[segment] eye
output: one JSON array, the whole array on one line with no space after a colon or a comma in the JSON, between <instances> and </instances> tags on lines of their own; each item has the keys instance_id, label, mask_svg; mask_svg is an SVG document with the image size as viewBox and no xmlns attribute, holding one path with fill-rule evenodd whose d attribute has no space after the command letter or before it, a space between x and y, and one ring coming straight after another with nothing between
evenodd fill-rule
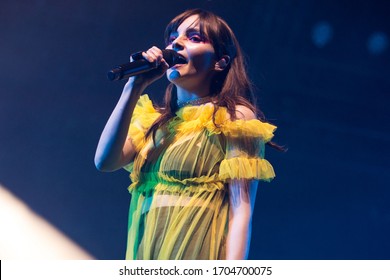
<instances>
[{"instance_id":1,"label":"eye","mask_svg":"<svg viewBox=\"0 0 390 280\"><path fill-rule=\"evenodd\" d=\"M173 43L173 42L177 37L178 36L170 35L167 42L169 46L170 45Z\"/></svg>"},{"instance_id":2,"label":"eye","mask_svg":"<svg viewBox=\"0 0 390 280\"><path fill-rule=\"evenodd\" d=\"M189 40L196 43L204 42L206 40L199 34L190 34L188 37Z\"/></svg>"}]
</instances>

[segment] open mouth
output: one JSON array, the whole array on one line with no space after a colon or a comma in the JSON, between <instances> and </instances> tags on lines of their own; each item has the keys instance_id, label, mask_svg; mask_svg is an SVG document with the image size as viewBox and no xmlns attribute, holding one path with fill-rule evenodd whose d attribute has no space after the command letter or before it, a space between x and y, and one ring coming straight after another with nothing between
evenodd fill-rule
<instances>
[{"instance_id":1,"label":"open mouth","mask_svg":"<svg viewBox=\"0 0 390 280\"><path fill-rule=\"evenodd\" d=\"M175 65L180 64L187 64L188 62L186 58L182 55L179 53L178 52L176 57L175 55L174 63Z\"/></svg>"}]
</instances>

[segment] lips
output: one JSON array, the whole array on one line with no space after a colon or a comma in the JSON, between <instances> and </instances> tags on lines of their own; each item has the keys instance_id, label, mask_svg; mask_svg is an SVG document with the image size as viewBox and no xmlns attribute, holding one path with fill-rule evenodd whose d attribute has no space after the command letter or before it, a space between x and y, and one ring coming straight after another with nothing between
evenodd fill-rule
<instances>
[{"instance_id":1,"label":"lips","mask_svg":"<svg viewBox=\"0 0 390 280\"><path fill-rule=\"evenodd\" d=\"M171 69L174 68L174 69L182 67L183 66L187 64L177 64L173 66L172 65Z\"/></svg>"}]
</instances>

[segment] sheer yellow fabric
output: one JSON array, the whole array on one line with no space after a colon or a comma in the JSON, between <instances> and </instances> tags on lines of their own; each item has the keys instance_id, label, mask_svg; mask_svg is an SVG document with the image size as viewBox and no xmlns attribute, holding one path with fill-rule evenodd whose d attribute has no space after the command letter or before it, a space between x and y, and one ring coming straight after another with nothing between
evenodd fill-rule
<instances>
[{"instance_id":1,"label":"sheer yellow fabric","mask_svg":"<svg viewBox=\"0 0 390 280\"><path fill-rule=\"evenodd\" d=\"M225 244L228 222L228 201L226 185L230 179L271 180L275 175L272 167L264 157L264 144L272 138L276 126L256 120L241 120L231 121L225 108L221 108L217 111L214 121L212 117L214 109L212 104L185 107L179 110L174 118L156 134L155 145L151 139L144 140L146 131L159 116L147 95L142 95L137 103L129 129L129 136L138 153L134 161L127 169L131 172L130 176L132 183L128 188L132 196L129 214L128 241L126 259L225 259Z\"/></svg>"}]
</instances>

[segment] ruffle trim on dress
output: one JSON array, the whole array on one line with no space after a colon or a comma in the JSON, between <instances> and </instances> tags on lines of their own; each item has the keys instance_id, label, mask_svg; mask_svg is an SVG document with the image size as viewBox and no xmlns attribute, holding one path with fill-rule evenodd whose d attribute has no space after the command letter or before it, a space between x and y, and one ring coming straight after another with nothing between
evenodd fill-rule
<instances>
[{"instance_id":1,"label":"ruffle trim on dress","mask_svg":"<svg viewBox=\"0 0 390 280\"><path fill-rule=\"evenodd\" d=\"M152 114L156 114L160 115L161 114L157 112L152 102L147 94L143 94L145 95L141 95L138 101L134 110L133 115L136 118L143 116L141 117L147 117Z\"/></svg>"},{"instance_id":2,"label":"ruffle trim on dress","mask_svg":"<svg viewBox=\"0 0 390 280\"><path fill-rule=\"evenodd\" d=\"M223 107L219 108L215 115L215 119L213 120L214 107L210 104L204 104L206 105L184 107L177 112L178 118L172 121L170 125L170 129L174 128L180 133L184 134L203 129L207 129L212 134L218 134L222 133L231 137L259 137L265 142L270 141L274 135L273 133L277 127L271 124L263 122L257 119L247 120L236 120L232 121L229 119L227 109Z\"/></svg>"},{"instance_id":3,"label":"ruffle trim on dress","mask_svg":"<svg viewBox=\"0 0 390 280\"><path fill-rule=\"evenodd\" d=\"M221 129L224 134L233 137L239 137L243 136L250 137L257 137L261 138L265 142L270 141L274 136L273 132L276 130L276 126L272 125L268 123L261 122L260 120L254 119L252 120L241 120L229 121L223 125L222 129Z\"/></svg>"},{"instance_id":4,"label":"ruffle trim on dress","mask_svg":"<svg viewBox=\"0 0 390 280\"><path fill-rule=\"evenodd\" d=\"M271 181L275 176L275 174L272 166L267 160L259 158L249 158L238 157L234 158L226 159L221 162L220 167L219 177L221 180L232 179L254 179L266 181Z\"/></svg>"},{"instance_id":5,"label":"ruffle trim on dress","mask_svg":"<svg viewBox=\"0 0 390 280\"><path fill-rule=\"evenodd\" d=\"M133 113L132 120L130 125L128 134L132 141L135 147L136 151L140 151L145 144L145 134L146 132L161 114L157 112L147 94L140 96Z\"/></svg>"},{"instance_id":6,"label":"ruffle trim on dress","mask_svg":"<svg viewBox=\"0 0 390 280\"><path fill-rule=\"evenodd\" d=\"M224 182L219 179L217 174L210 176L203 176L199 177L180 180L167 175L162 173L158 173L158 178L152 179L148 178L148 179L138 181L134 181L128 188L129 192L131 193L135 190L142 193L149 194L156 191L168 191L171 193L175 193L180 194L187 193L214 192L218 190L223 190Z\"/></svg>"},{"instance_id":7,"label":"ruffle trim on dress","mask_svg":"<svg viewBox=\"0 0 390 280\"><path fill-rule=\"evenodd\" d=\"M219 108L215 115L215 119L213 120L214 107L211 103L198 106L188 106L181 109L176 113L177 117L170 121L168 127L170 131L174 131L185 134L204 129L208 130L210 134L218 134L222 133L231 137L256 137L260 138L265 142L270 141L274 135L273 133L277 127L271 124L263 122L257 119L247 120L240 120L230 121L227 109L223 107ZM140 97L134 110L132 119L128 133L134 144L138 152L145 144L145 133L161 114L157 112L147 94L145 94Z\"/></svg>"}]
</instances>

